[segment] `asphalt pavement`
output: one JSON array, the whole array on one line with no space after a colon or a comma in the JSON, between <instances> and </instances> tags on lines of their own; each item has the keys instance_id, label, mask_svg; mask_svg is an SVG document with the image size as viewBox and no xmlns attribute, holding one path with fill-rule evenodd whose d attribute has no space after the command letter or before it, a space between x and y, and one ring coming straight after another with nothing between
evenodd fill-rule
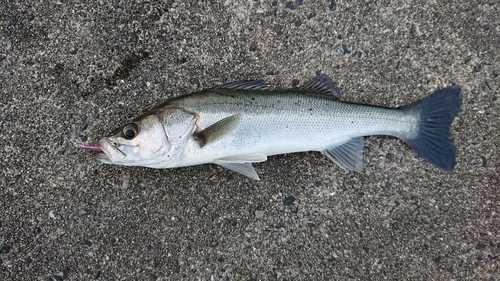
<instances>
[{"instance_id":1,"label":"asphalt pavement","mask_svg":"<svg viewBox=\"0 0 500 281\"><path fill-rule=\"evenodd\" d=\"M500 76L500 4L496 1L322 1L314 0L276 1L13 1L0 3L0 280L500 280ZM254 166L262 181L255 181L212 164L165 170L105 165L93 159L92 153L75 148L76 143L95 144L102 136L166 99L221 84L246 79L265 79L269 85L283 88L302 85L320 73L328 75L338 84L343 100L388 107L401 107L423 98L438 89L455 84L463 89L463 105L450 131L457 148L457 165L452 173L439 171L399 139L381 136L368 137L365 142L363 173L345 172L317 151L275 156Z\"/></svg>"}]
</instances>

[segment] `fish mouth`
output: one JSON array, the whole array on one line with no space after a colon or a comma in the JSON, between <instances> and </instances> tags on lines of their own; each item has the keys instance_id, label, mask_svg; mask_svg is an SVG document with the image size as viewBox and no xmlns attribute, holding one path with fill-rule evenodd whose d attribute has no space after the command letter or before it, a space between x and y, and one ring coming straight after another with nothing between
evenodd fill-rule
<instances>
[{"instance_id":1,"label":"fish mouth","mask_svg":"<svg viewBox=\"0 0 500 281\"><path fill-rule=\"evenodd\" d=\"M124 159L128 156L122 151L114 144L110 143L108 139L106 138L102 138L99 142L97 146L100 149L95 156L98 160L104 163L114 163Z\"/></svg>"},{"instance_id":2,"label":"fish mouth","mask_svg":"<svg viewBox=\"0 0 500 281\"><path fill-rule=\"evenodd\" d=\"M94 146L90 145L78 144L77 147L80 148L96 152L95 158L104 163L111 164L116 162L122 160L128 156L115 145L109 142L106 138L102 138L97 145Z\"/></svg>"},{"instance_id":3,"label":"fish mouth","mask_svg":"<svg viewBox=\"0 0 500 281\"><path fill-rule=\"evenodd\" d=\"M99 152L97 152L94 156L97 160L103 163L108 164L112 164L113 162L107 154L103 151Z\"/></svg>"}]
</instances>

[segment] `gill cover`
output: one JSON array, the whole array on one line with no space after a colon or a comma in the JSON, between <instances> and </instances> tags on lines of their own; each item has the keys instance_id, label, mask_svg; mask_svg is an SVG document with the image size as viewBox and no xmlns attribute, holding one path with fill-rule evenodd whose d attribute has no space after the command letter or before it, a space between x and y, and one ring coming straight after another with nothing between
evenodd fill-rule
<instances>
[{"instance_id":1,"label":"gill cover","mask_svg":"<svg viewBox=\"0 0 500 281\"><path fill-rule=\"evenodd\" d=\"M180 108L171 107L166 109L163 111L158 113L158 118L163 125L164 130L169 144L170 148L164 160L167 161L174 159L182 153L184 147L195 130L196 126L196 116L194 113L188 112Z\"/></svg>"}]
</instances>

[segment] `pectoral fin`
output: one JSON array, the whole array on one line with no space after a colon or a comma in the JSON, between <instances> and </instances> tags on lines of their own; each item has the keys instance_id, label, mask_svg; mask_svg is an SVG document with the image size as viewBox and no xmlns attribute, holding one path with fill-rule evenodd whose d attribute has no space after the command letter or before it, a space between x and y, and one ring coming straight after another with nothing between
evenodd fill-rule
<instances>
[{"instance_id":1,"label":"pectoral fin","mask_svg":"<svg viewBox=\"0 0 500 281\"><path fill-rule=\"evenodd\" d=\"M211 125L203 130L199 132L194 135L195 140L197 140L201 147L205 146L205 145L215 141L220 140L224 136L234 131L238 125L241 119L242 115L243 114L239 113L234 115L227 117Z\"/></svg>"},{"instance_id":2,"label":"pectoral fin","mask_svg":"<svg viewBox=\"0 0 500 281\"><path fill-rule=\"evenodd\" d=\"M358 138L353 138L342 144L327 148L322 153L335 163L345 170L353 170L357 172L362 172L362 168L363 164L362 156L364 139L363 137L356 137Z\"/></svg>"},{"instance_id":3,"label":"pectoral fin","mask_svg":"<svg viewBox=\"0 0 500 281\"><path fill-rule=\"evenodd\" d=\"M234 156L221 158L215 160L214 163L228 169L244 175L251 178L255 180L260 180L260 179L256 172L251 163L258 162L262 162L267 160L267 155L260 153L252 154Z\"/></svg>"}]
</instances>

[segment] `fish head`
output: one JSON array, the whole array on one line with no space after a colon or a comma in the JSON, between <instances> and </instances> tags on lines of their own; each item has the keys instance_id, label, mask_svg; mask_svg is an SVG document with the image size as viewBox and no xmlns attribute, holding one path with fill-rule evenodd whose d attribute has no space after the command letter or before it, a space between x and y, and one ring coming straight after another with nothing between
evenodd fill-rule
<instances>
[{"instance_id":1,"label":"fish head","mask_svg":"<svg viewBox=\"0 0 500 281\"><path fill-rule=\"evenodd\" d=\"M195 116L180 109L167 109L160 111L156 111L152 114L147 114L138 118L134 121L121 126L108 136L101 139L98 145L101 150L96 157L100 161L107 164L112 164L130 166L140 166L158 168L168 166L168 162L173 162L181 153L184 147L195 128Z\"/></svg>"}]
</instances>

